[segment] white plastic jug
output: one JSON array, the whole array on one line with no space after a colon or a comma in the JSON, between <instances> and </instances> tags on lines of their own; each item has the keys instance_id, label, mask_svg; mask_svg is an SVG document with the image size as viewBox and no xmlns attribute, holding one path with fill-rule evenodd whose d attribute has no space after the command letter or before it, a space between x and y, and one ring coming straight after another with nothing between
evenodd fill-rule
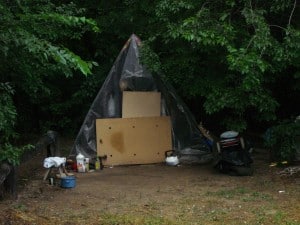
<instances>
[{"instance_id":1,"label":"white plastic jug","mask_svg":"<svg viewBox=\"0 0 300 225\"><path fill-rule=\"evenodd\" d=\"M77 171L80 172L85 172L85 167L84 158L85 160L84 154L83 156L80 152L76 157L77 165Z\"/></svg>"}]
</instances>

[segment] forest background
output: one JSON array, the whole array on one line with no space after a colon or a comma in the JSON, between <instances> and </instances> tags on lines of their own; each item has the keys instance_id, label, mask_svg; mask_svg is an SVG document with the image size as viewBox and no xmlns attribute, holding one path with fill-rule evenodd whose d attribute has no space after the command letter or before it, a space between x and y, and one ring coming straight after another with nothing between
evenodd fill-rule
<instances>
[{"instance_id":1,"label":"forest background","mask_svg":"<svg viewBox=\"0 0 300 225\"><path fill-rule=\"evenodd\" d=\"M198 122L203 121L206 127L216 133L223 130L232 129L242 132L248 131L263 132L268 128L274 126L277 136L272 143L281 140L283 146L290 145L285 151L291 152L295 135L299 135L299 122L294 124L294 119L299 115L300 83L300 9L298 0L272 0L268 1L242 0L209 1L205 0L122 0L100 1L20 0L0 0L0 142L1 160L9 159L13 163L17 163L17 158L25 148L20 148L19 143L25 143L32 134L41 134L51 129L72 137L76 135L93 100L99 90L120 50L132 33L138 35L143 42L141 61L155 74L159 74L165 79L170 81L187 104Z\"/></svg>"}]
</instances>

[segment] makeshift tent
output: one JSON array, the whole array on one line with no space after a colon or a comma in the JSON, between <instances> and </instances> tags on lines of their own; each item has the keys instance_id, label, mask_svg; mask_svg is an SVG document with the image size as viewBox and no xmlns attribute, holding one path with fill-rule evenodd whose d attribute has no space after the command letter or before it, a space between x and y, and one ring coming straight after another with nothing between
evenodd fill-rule
<instances>
[{"instance_id":1,"label":"makeshift tent","mask_svg":"<svg viewBox=\"0 0 300 225\"><path fill-rule=\"evenodd\" d=\"M198 127L196 121L188 108L176 93L173 87L158 75L153 75L140 62L139 55L140 57L139 49L141 46L141 41L134 33L128 40L122 49L110 71L106 79L91 106L85 118L70 154L74 156L81 153L87 157L93 157L97 155L96 124L96 119L113 118L122 118L122 104L124 91L141 92L157 92L161 93L160 110L160 116L169 116L171 123L171 148L180 156L182 163L185 159L186 162L206 162L212 158L211 149L205 140Z\"/></svg>"}]
</instances>

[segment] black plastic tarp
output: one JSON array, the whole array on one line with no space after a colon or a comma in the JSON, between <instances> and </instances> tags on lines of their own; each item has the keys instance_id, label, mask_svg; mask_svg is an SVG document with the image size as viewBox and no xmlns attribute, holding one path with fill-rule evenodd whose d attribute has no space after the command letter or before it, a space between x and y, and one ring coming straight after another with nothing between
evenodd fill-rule
<instances>
[{"instance_id":1,"label":"black plastic tarp","mask_svg":"<svg viewBox=\"0 0 300 225\"><path fill-rule=\"evenodd\" d=\"M181 157L191 161L197 160L204 161L211 156L210 146L208 146L203 137L191 112L176 93L174 88L168 83L162 80L159 75L153 75L140 63L139 54L139 49L141 45L141 41L137 36L133 34L126 43L119 54L106 79L91 106L86 116L77 136L72 150L70 155L76 155L80 152L87 157L91 157L96 156L97 152L96 147L96 124L95 120L101 118L122 118L122 91L156 91L161 92L162 111L161 114L170 116L172 124L172 142L173 148Z\"/></svg>"}]
</instances>

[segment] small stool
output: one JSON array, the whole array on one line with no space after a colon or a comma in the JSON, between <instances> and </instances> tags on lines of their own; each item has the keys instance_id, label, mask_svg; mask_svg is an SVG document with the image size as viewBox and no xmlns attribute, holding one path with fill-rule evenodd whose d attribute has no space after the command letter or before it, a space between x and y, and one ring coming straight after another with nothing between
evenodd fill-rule
<instances>
[{"instance_id":1,"label":"small stool","mask_svg":"<svg viewBox=\"0 0 300 225\"><path fill-rule=\"evenodd\" d=\"M60 165L62 166L57 167L51 166L53 167L48 168L43 178L44 181L48 179L49 176L53 169L58 169L58 171L60 175L60 177L66 177L68 174L64 166Z\"/></svg>"}]
</instances>

